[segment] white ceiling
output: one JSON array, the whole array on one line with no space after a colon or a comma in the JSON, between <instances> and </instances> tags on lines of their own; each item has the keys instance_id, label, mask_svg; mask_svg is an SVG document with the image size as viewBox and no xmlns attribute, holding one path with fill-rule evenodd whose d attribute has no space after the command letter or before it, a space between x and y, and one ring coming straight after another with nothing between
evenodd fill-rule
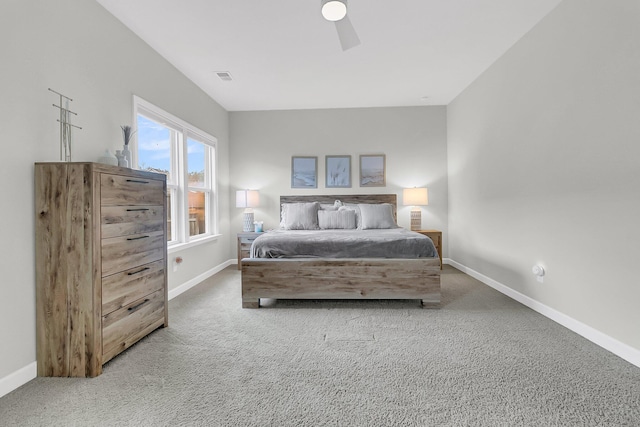
<instances>
[{"instance_id":1,"label":"white ceiling","mask_svg":"<svg viewBox=\"0 0 640 427\"><path fill-rule=\"evenodd\" d=\"M232 111L435 105L446 105L557 5L560 0L348 0L348 15L360 38L361 45L342 52L334 24L323 19L320 13L320 0L96 0L226 109ZM216 75L216 71L228 71L234 79L229 82L221 81Z\"/></svg>"}]
</instances>

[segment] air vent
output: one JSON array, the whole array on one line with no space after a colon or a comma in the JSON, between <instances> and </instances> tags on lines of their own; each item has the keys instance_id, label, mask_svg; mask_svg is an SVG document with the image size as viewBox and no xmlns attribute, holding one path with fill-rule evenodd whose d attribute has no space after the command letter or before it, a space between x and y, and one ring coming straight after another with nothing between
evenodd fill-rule
<instances>
[{"instance_id":1,"label":"air vent","mask_svg":"<svg viewBox=\"0 0 640 427\"><path fill-rule=\"evenodd\" d=\"M231 75L229 72L223 71L219 71L221 72L215 72L218 77L223 81L231 81L233 80Z\"/></svg>"}]
</instances>

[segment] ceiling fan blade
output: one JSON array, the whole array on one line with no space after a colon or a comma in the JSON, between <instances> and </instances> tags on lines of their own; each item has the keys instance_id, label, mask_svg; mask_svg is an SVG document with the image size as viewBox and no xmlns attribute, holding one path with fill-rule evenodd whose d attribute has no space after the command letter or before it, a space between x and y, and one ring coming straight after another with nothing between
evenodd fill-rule
<instances>
[{"instance_id":1,"label":"ceiling fan blade","mask_svg":"<svg viewBox=\"0 0 640 427\"><path fill-rule=\"evenodd\" d=\"M338 21L335 21L335 24L338 35L343 51L345 51L356 46L360 44L360 40L355 30L347 15L344 18Z\"/></svg>"}]
</instances>

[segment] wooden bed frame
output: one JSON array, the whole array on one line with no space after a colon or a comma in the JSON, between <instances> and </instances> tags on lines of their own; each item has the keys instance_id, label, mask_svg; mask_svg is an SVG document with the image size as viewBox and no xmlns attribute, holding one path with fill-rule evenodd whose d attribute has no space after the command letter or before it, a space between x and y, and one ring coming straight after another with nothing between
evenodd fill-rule
<instances>
[{"instance_id":1,"label":"wooden bed frame","mask_svg":"<svg viewBox=\"0 0 640 427\"><path fill-rule=\"evenodd\" d=\"M245 258L241 260L242 268L242 308L259 308L261 298L298 299L419 299L423 306L438 307L440 303L440 261L437 255L433 258L403 259L361 258L270 258L266 259L254 258ZM310 202L333 203L336 199L346 203L392 203L396 215L397 196L393 194L371 195L346 195L327 195L281 196L280 203Z\"/></svg>"}]
</instances>

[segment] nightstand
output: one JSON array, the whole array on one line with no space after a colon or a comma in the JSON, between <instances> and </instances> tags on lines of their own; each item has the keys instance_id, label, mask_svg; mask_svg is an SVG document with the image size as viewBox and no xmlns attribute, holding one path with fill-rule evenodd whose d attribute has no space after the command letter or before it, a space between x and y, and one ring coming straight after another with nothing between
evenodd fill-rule
<instances>
[{"instance_id":1,"label":"nightstand","mask_svg":"<svg viewBox=\"0 0 640 427\"><path fill-rule=\"evenodd\" d=\"M440 259L441 271L443 267L442 258L442 232L438 230L414 230L418 233L422 234L431 238L438 253Z\"/></svg>"},{"instance_id":2,"label":"nightstand","mask_svg":"<svg viewBox=\"0 0 640 427\"><path fill-rule=\"evenodd\" d=\"M237 233L237 248L238 266L238 270L241 270L241 258L250 258L250 252L251 246L253 242L257 237L264 233L254 232L244 232L240 233Z\"/></svg>"}]
</instances>

